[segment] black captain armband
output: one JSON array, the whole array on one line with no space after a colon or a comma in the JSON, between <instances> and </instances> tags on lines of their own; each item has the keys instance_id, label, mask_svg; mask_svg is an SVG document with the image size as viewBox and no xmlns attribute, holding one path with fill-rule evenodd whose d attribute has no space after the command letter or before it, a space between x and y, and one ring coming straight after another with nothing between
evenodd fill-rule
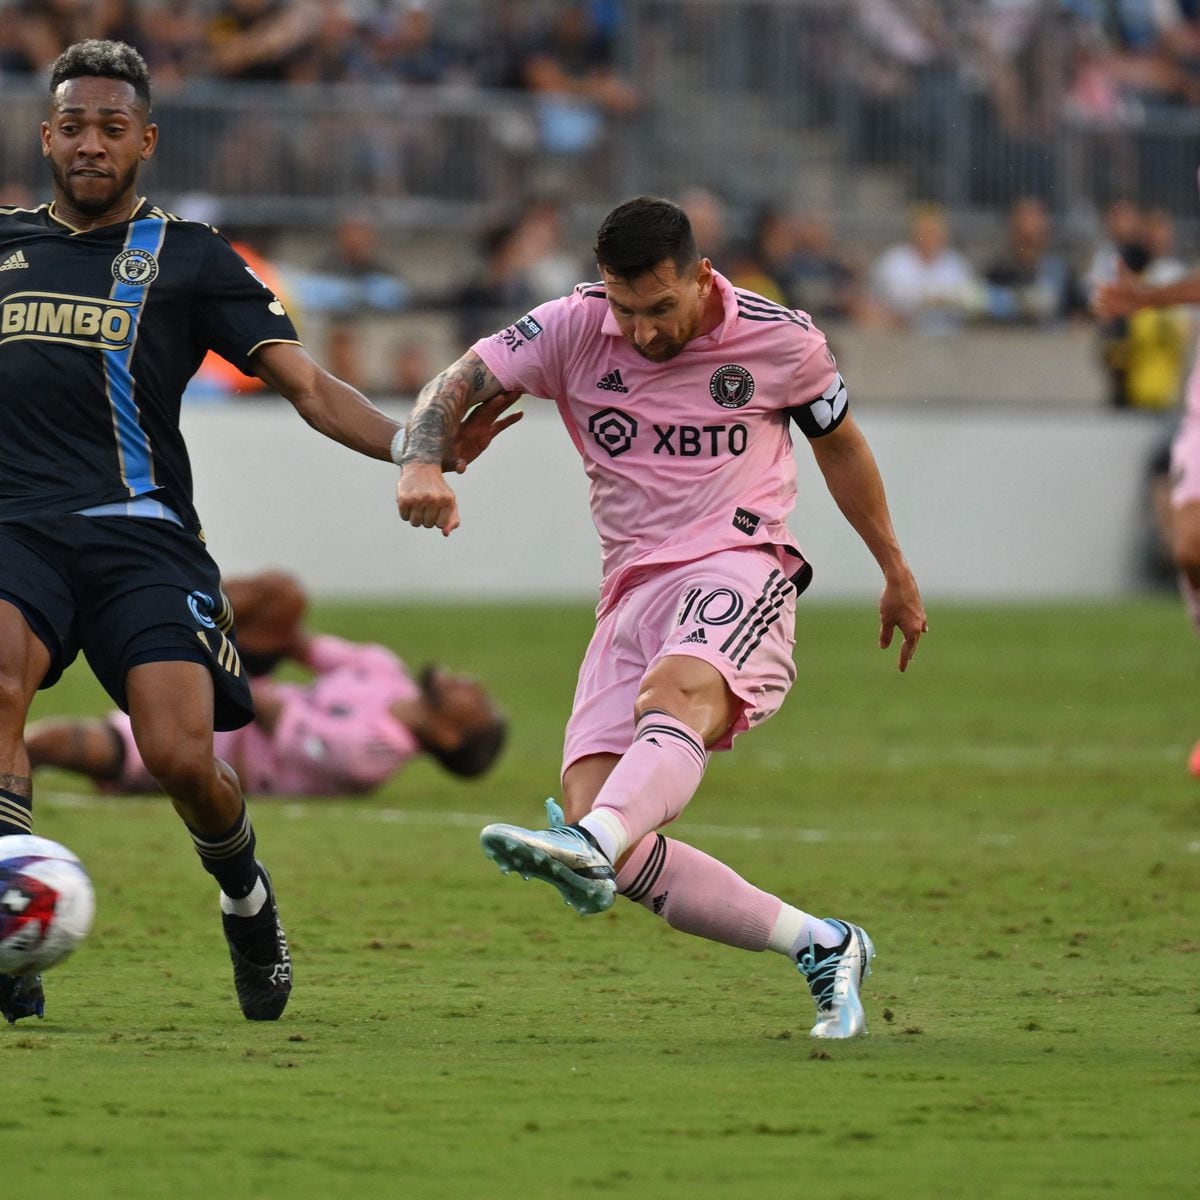
<instances>
[{"instance_id":1,"label":"black captain armband","mask_svg":"<svg viewBox=\"0 0 1200 1200\"><path fill-rule=\"evenodd\" d=\"M792 407L787 411L802 433L810 440L822 437L836 429L842 422L848 410L848 394L842 377L839 372L821 396L806 404Z\"/></svg>"}]
</instances>

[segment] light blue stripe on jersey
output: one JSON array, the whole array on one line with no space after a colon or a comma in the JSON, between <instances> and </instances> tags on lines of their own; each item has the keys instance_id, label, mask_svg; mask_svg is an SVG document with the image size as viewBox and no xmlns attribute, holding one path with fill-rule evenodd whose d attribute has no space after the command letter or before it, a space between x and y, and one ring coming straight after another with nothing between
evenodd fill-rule
<instances>
[{"instance_id":1,"label":"light blue stripe on jersey","mask_svg":"<svg viewBox=\"0 0 1200 1200\"><path fill-rule=\"evenodd\" d=\"M75 515L94 517L122 516L159 519L165 520L182 528L184 523L175 512L164 504L147 496L143 496L133 500L99 505L76 511Z\"/></svg>"},{"instance_id":2,"label":"light blue stripe on jersey","mask_svg":"<svg viewBox=\"0 0 1200 1200\"><path fill-rule=\"evenodd\" d=\"M123 479L132 496L138 496L156 488L150 442L140 423L140 412L135 396L136 385L131 370L139 324L144 308L149 284L138 285L127 283L117 278L110 298L136 305L129 344L124 350L105 352L104 357L108 394L113 413ZM142 250L156 257L163 243L167 221L159 216L131 221L124 248Z\"/></svg>"}]
</instances>

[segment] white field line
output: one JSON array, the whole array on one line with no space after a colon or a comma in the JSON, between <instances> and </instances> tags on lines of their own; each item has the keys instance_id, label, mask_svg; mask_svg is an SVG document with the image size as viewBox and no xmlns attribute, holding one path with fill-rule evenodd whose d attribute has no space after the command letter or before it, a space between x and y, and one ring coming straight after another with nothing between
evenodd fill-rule
<instances>
[{"instance_id":1,"label":"white field line","mask_svg":"<svg viewBox=\"0 0 1200 1200\"><path fill-rule=\"evenodd\" d=\"M1097 745L989 745L941 748L934 755L927 749L892 746L877 752L868 764L887 771L900 772L915 768L926 769L934 765L959 768L977 768L1000 772L1017 773L1033 769L1061 767L1080 768L1099 768L1141 764L1153 766L1163 763L1184 763L1191 747L1180 744L1148 747L1124 747ZM739 756L734 762L750 763L759 768L786 770L803 766L820 769L826 767L841 769L847 765L863 765L863 759L850 748L822 747L819 753L809 756L801 746L794 751L760 751L739 745Z\"/></svg>"},{"instance_id":2,"label":"white field line","mask_svg":"<svg viewBox=\"0 0 1200 1200\"><path fill-rule=\"evenodd\" d=\"M850 829L836 830L780 826L769 827L689 823L681 831L688 836L745 841L771 840L803 843L880 841L891 835L881 831ZM389 808L373 808L344 805L341 814L366 823L435 827L457 827L477 829L498 819L497 814L480 812L426 811ZM120 798L56 791L38 793L38 805L63 808L118 807L127 802ZM287 818L304 820L338 802L323 799L308 801L285 801L278 808ZM975 835L975 843L1002 848L1017 844L1020 840L1017 834L988 832ZM1186 853L1200 854L1200 839L1183 843Z\"/></svg>"}]
</instances>

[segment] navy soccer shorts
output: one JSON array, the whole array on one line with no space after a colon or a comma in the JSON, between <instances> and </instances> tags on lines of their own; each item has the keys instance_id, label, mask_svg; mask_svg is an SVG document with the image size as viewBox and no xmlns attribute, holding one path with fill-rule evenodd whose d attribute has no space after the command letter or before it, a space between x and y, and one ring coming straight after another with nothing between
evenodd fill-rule
<instances>
[{"instance_id":1,"label":"navy soccer shorts","mask_svg":"<svg viewBox=\"0 0 1200 1200\"><path fill-rule=\"evenodd\" d=\"M207 667L214 681L216 730L240 728L253 718L253 705L246 672L237 653L232 611L220 587L220 571L198 536L166 520L131 517L87 517L76 515L50 515L0 522L0 597L16 605L51 654L51 665L40 687L52 687L81 650L101 684L119 707L128 712L125 681L131 667L154 661L195 661Z\"/></svg>"}]
</instances>

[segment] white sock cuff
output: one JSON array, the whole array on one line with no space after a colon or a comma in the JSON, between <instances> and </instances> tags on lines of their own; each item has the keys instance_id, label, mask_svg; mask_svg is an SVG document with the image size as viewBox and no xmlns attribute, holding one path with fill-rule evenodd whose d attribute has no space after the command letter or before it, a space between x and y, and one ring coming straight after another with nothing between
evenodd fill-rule
<instances>
[{"instance_id":1,"label":"white sock cuff","mask_svg":"<svg viewBox=\"0 0 1200 1200\"><path fill-rule=\"evenodd\" d=\"M243 917L255 916L261 910L267 899L267 892L264 880L260 874L252 890L246 897L239 899L230 898L223 891L220 895L220 907L223 914Z\"/></svg>"},{"instance_id":2,"label":"white sock cuff","mask_svg":"<svg viewBox=\"0 0 1200 1200\"><path fill-rule=\"evenodd\" d=\"M767 949L783 954L794 960L798 954L808 949L810 938L815 945L823 947L836 947L843 939L841 933L827 922L784 903L768 939Z\"/></svg>"},{"instance_id":3,"label":"white sock cuff","mask_svg":"<svg viewBox=\"0 0 1200 1200\"><path fill-rule=\"evenodd\" d=\"M614 809L598 806L581 818L578 824L594 838L612 865L623 855L630 845L630 835L619 813Z\"/></svg>"}]
</instances>

